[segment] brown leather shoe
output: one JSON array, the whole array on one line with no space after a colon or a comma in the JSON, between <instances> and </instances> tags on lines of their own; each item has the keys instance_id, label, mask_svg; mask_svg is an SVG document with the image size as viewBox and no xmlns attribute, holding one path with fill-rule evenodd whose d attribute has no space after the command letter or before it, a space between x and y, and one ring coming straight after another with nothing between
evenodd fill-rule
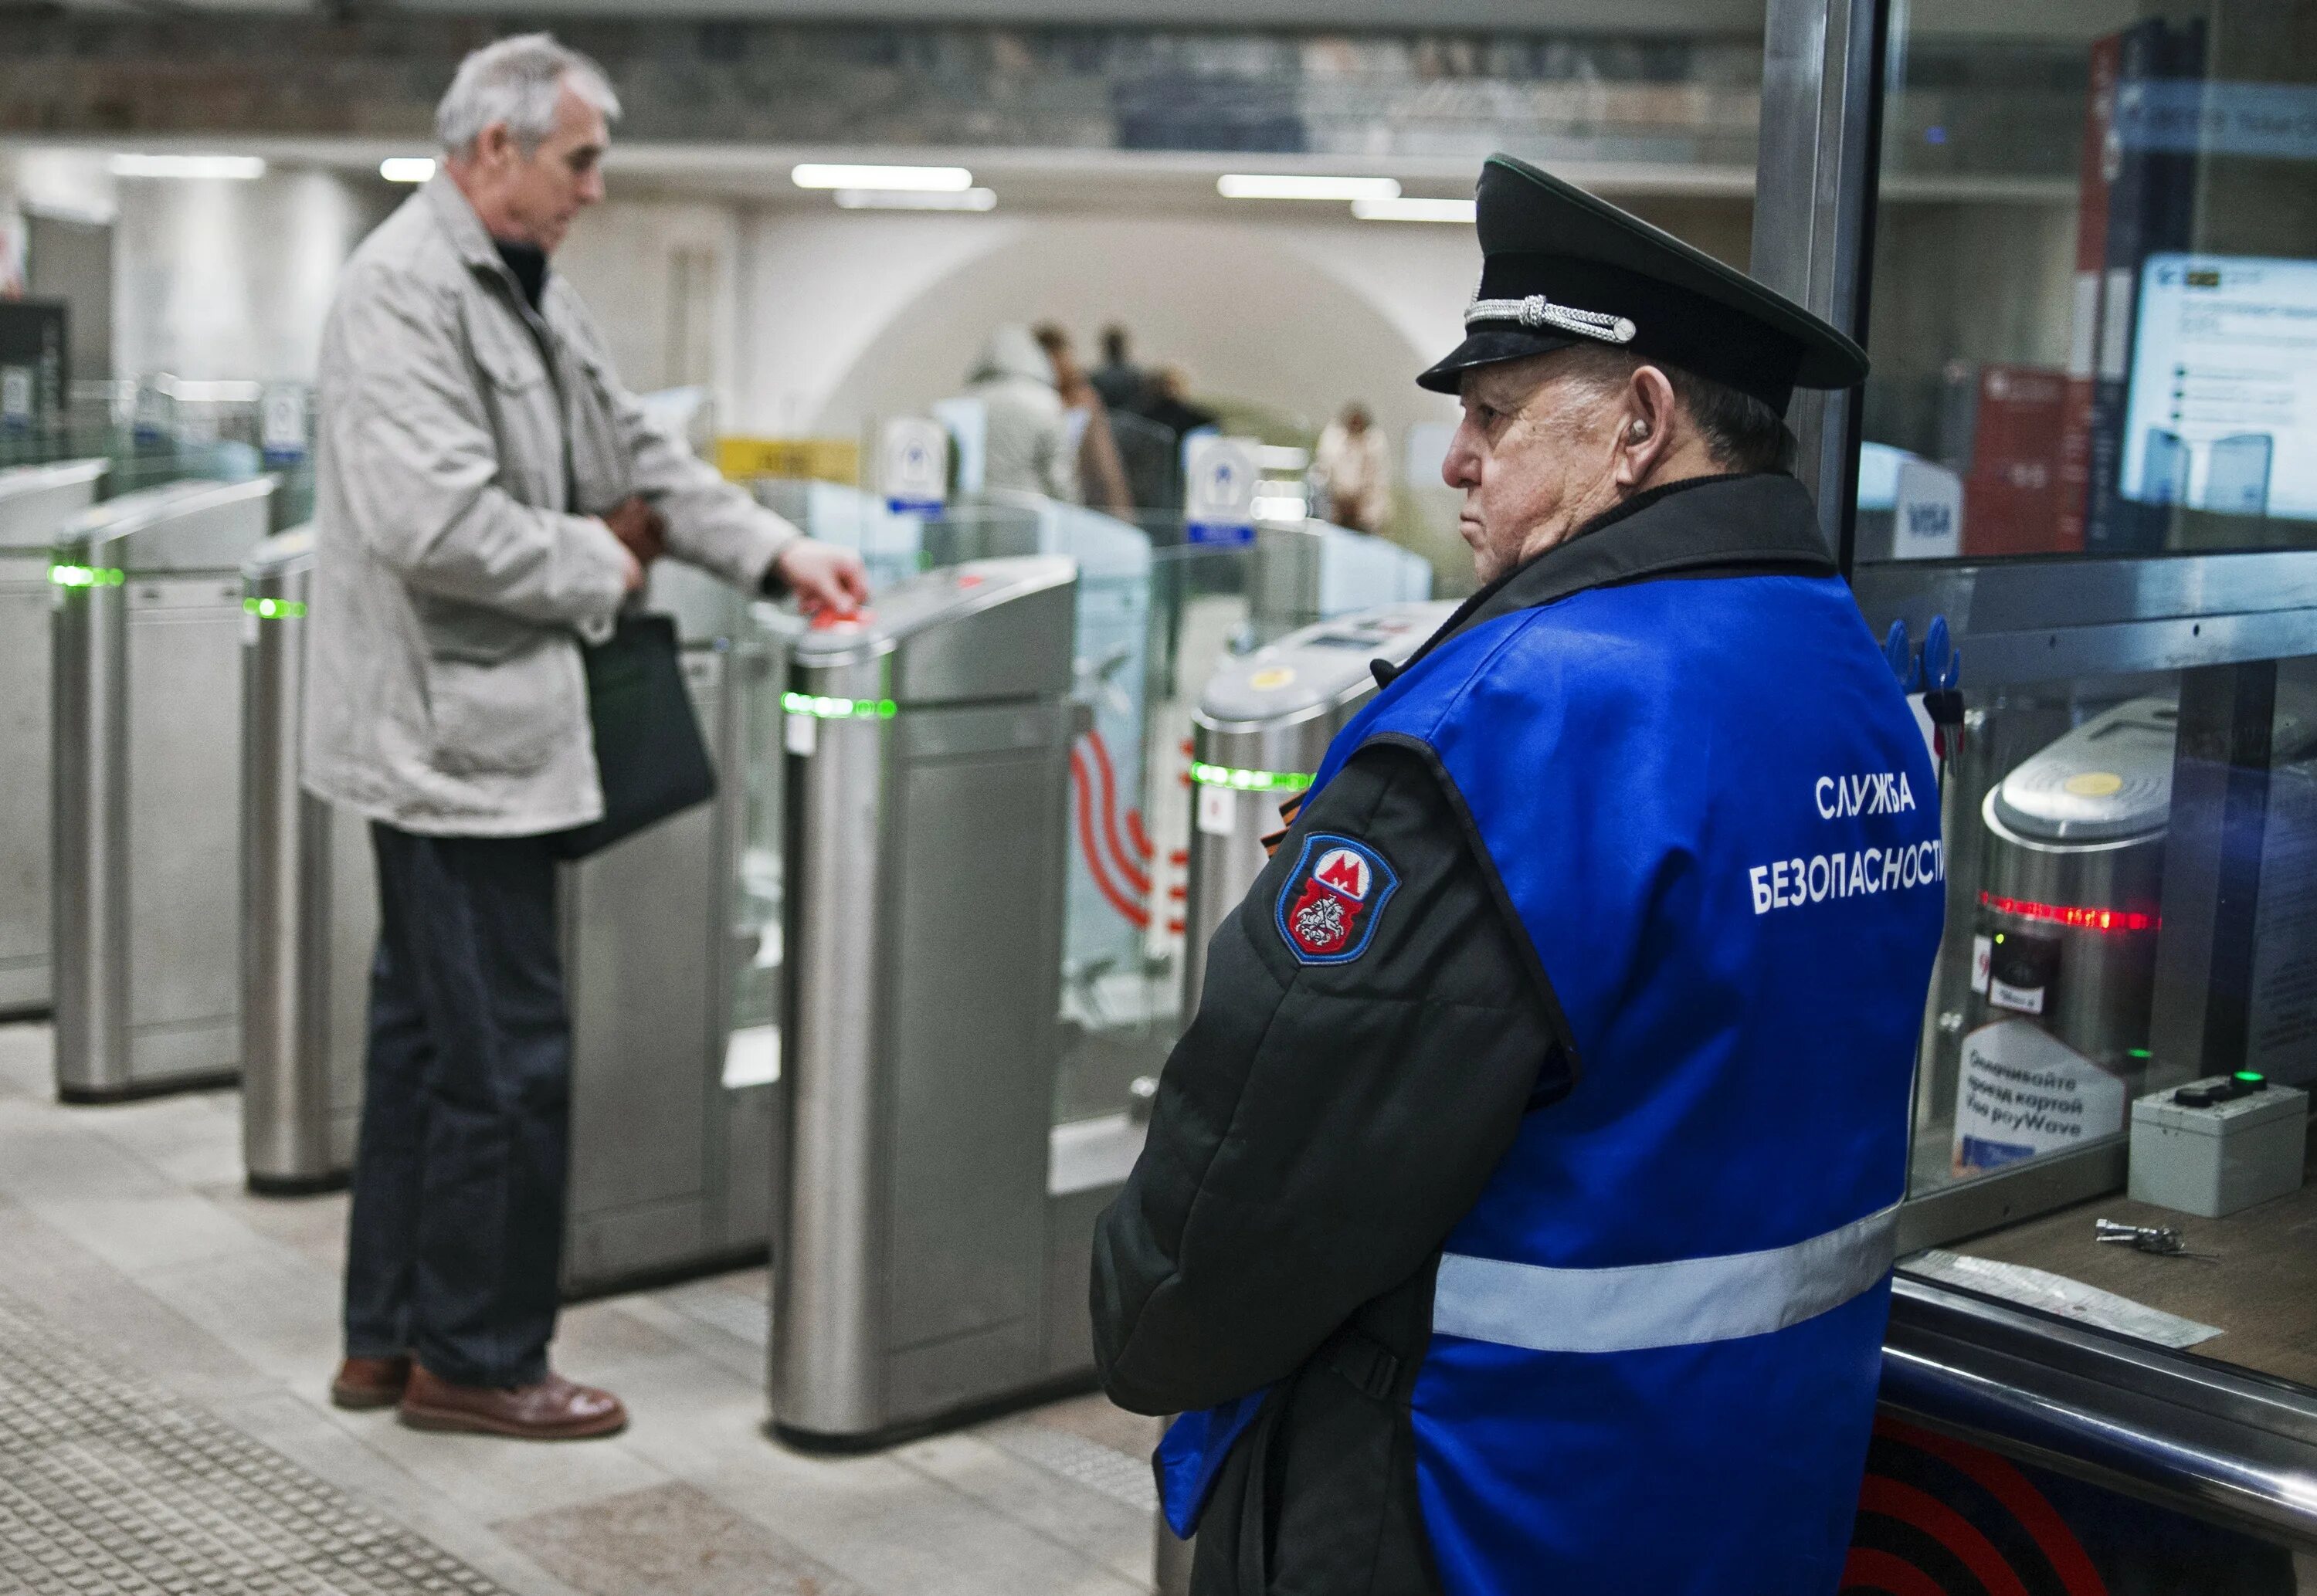
<instances>
[{"instance_id":1,"label":"brown leather shoe","mask_svg":"<svg viewBox=\"0 0 2317 1596\"><path fill-rule=\"evenodd\" d=\"M456 1385L415 1364L398 1406L401 1422L418 1429L476 1432L535 1440L572 1440L609 1436L624 1428L628 1419L623 1404L611 1393L575 1383L551 1373L538 1383L510 1388Z\"/></svg>"},{"instance_id":2,"label":"brown leather shoe","mask_svg":"<svg viewBox=\"0 0 2317 1596\"><path fill-rule=\"evenodd\" d=\"M349 1356L343 1360L330 1385L330 1398L341 1409L365 1410L392 1406L401 1398L413 1365L409 1357L372 1358Z\"/></svg>"}]
</instances>

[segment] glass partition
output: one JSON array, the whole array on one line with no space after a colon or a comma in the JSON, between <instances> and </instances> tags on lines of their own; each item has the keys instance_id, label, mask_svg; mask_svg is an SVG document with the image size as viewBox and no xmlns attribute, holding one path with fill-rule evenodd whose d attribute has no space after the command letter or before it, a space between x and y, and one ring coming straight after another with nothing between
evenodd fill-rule
<instances>
[{"instance_id":1,"label":"glass partition","mask_svg":"<svg viewBox=\"0 0 2317 1596\"><path fill-rule=\"evenodd\" d=\"M1978 0L1911 0L1892 8L1867 345L1874 365L1864 397L1856 546L1858 560L2142 553L2317 546L2317 4L2311 0L2217 0L2016 8L2000 18Z\"/></svg>"},{"instance_id":2,"label":"glass partition","mask_svg":"<svg viewBox=\"0 0 2317 1596\"><path fill-rule=\"evenodd\" d=\"M1878 636L1896 620L1918 640L1941 617L1961 642L1960 697L1940 737L1948 917L1919 1048L1902 1270L2312 1386L2317 1382L2317 1186L2311 1183L2308 1103L2317 1068L2317 555L2265 551L2317 548L2317 0L2236 0L2028 10L1996 27L1983 5L1915 0L1892 9L1855 544L1859 602Z\"/></svg>"},{"instance_id":3,"label":"glass partition","mask_svg":"<svg viewBox=\"0 0 2317 1596\"><path fill-rule=\"evenodd\" d=\"M2312 1181L2309 1093L2317 1090L2317 556L2270 553L2137 561L2129 582L2084 583L2067 566L1983 566L1923 582L1902 566L1863 574L1858 593L1871 625L1922 630L1933 613L1964 617L1960 718L1945 730L1941 778L1948 914L1919 1049L1908 1198L1901 1219L1901 1271L2317 1386L2317 1187Z\"/></svg>"}]
</instances>

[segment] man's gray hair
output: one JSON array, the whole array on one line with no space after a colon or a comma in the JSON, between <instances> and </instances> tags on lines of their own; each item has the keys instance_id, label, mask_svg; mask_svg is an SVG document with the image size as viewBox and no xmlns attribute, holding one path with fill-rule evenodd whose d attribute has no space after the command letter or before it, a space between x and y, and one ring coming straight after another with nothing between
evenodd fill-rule
<instances>
[{"instance_id":1,"label":"man's gray hair","mask_svg":"<svg viewBox=\"0 0 2317 1596\"><path fill-rule=\"evenodd\" d=\"M621 115L620 102L601 66L584 54L560 44L548 32L508 37L473 51L463 59L436 111L435 131L443 151L455 157L472 155L477 139L492 123L505 122L519 148L526 155L535 152L553 131L559 91L566 85L610 120Z\"/></svg>"}]
</instances>

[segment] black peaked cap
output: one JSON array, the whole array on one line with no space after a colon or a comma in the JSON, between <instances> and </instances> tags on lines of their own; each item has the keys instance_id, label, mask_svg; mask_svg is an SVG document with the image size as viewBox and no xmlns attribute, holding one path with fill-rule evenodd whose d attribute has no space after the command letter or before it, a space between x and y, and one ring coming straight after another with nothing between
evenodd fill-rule
<instances>
[{"instance_id":1,"label":"black peaked cap","mask_svg":"<svg viewBox=\"0 0 2317 1596\"><path fill-rule=\"evenodd\" d=\"M1455 394L1466 369L1591 343L1623 348L1752 395L1783 415L1794 388L1844 388L1863 381L1869 365L1865 352L1846 334L1785 298L1670 235L1515 157L1498 153L1485 162L1478 184L1477 228L1484 260L1479 300L1527 301L1528 316L1508 305L1506 315L1469 321L1463 343L1417 379L1429 390ZM1609 334L1591 335L1570 324Z\"/></svg>"}]
</instances>

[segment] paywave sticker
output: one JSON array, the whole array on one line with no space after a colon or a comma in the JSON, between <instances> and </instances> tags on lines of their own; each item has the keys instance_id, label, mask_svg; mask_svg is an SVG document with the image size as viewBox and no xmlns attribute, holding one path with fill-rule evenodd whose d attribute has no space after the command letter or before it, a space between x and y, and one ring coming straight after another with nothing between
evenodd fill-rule
<instances>
[{"instance_id":1,"label":"paywave sticker","mask_svg":"<svg viewBox=\"0 0 2317 1596\"><path fill-rule=\"evenodd\" d=\"M1399 885L1396 872L1378 851L1355 839L1329 834L1314 834L1305 838L1300 855L1277 899L1275 916L1280 932L1299 962L1308 965L1343 964L1358 958L1369 947L1384 905Z\"/></svg>"}]
</instances>

